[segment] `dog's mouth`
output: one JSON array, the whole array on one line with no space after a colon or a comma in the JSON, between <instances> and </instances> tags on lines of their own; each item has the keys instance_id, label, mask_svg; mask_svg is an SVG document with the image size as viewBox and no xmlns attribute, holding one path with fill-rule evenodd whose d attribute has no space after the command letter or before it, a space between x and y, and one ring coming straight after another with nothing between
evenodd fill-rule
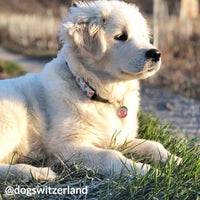
<instances>
[{"instance_id":1,"label":"dog's mouth","mask_svg":"<svg viewBox=\"0 0 200 200\"><path fill-rule=\"evenodd\" d=\"M154 72L152 71L156 70L157 67L151 67L146 70L148 72Z\"/></svg>"},{"instance_id":2,"label":"dog's mouth","mask_svg":"<svg viewBox=\"0 0 200 200\"><path fill-rule=\"evenodd\" d=\"M145 66L140 70L142 71L136 72L132 72L124 69L120 70L121 75L123 75L127 77L127 78L134 79L144 79L149 77L153 75L158 71L160 67L160 63L156 63L158 64L149 64Z\"/></svg>"},{"instance_id":3,"label":"dog's mouth","mask_svg":"<svg viewBox=\"0 0 200 200\"><path fill-rule=\"evenodd\" d=\"M138 75L150 72L157 71L159 67L157 66L153 66L155 67L151 67L144 69L140 70L142 71L137 72L133 72L122 70L120 70L120 74L121 73L125 75L130 75L128 76L133 75Z\"/></svg>"}]
</instances>

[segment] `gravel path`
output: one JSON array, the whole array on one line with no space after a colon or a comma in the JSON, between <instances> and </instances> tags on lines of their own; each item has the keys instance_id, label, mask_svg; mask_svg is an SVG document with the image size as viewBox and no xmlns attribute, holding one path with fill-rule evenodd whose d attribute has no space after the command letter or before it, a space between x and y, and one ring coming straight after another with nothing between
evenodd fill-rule
<instances>
[{"instance_id":1,"label":"gravel path","mask_svg":"<svg viewBox=\"0 0 200 200\"><path fill-rule=\"evenodd\" d=\"M154 116L160 118L162 122L167 122L165 123L173 122L172 129L179 130L179 135L184 136L188 136L189 138L200 137L200 102L177 95L173 95L166 91L162 89L152 88L141 88L141 108L147 113L151 112ZM9 60L17 63L21 65L24 70L31 72L38 73L43 69L44 65L49 60L41 60L31 59L23 56L19 54L14 54L6 50L0 46L0 59L5 60Z\"/></svg>"},{"instance_id":2,"label":"gravel path","mask_svg":"<svg viewBox=\"0 0 200 200\"><path fill-rule=\"evenodd\" d=\"M173 123L172 127L171 128L175 130L179 130L179 131L178 135L183 136L188 136L191 140L191 138L198 137L200 142L200 102L196 101L192 99L186 98L179 95L174 95L164 90L155 88L142 88L141 91L141 107L144 111L145 112L149 113L150 112L156 117L161 119L161 122Z\"/></svg>"}]
</instances>

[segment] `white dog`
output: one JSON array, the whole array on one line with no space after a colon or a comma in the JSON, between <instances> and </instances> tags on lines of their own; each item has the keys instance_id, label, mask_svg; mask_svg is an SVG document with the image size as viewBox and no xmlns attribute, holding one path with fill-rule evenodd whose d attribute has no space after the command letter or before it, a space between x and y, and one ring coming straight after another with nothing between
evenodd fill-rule
<instances>
[{"instance_id":1,"label":"white dog","mask_svg":"<svg viewBox=\"0 0 200 200\"><path fill-rule=\"evenodd\" d=\"M136 171L145 174L150 167L141 163L134 163L117 150L107 149L113 135L116 131L121 131L116 140L116 145L121 145L126 141L130 142L128 151L140 155L153 156L155 161L166 161L170 153L158 142L136 139L138 126L137 117L139 102L139 88L138 79L144 79L154 74L160 68L160 52L149 43L149 37L146 22L135 6L119 1L104 1L88 2L90 3L78 3L76 7L71 7L68 14L61 27L60 38L63 43L63 47L55 59L48 63L40 74L30 74L16 79L4 80L0 81L0 179L4 180L9 169L8 180L17 175L26 181L30 180L32 175L37 179L52 179L56 176L54 172L47 168L39 168L28 165L29 159L39 160L47 157L53 162L64 158L70 162L81 162L86 166L92 168L98 167L100 172L108 175L111 169L117 177L123 168L125 174ZM175 156L175 159L181 160Z\"/></svg>"}]
</instances>

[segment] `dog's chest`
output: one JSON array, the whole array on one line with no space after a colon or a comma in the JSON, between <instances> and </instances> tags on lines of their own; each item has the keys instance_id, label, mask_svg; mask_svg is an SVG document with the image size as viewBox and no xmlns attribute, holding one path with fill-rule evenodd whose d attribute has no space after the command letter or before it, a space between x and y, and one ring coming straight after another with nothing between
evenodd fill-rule
<instances>
[{"instance_id":1,"label":"dog's chest","mask_svg":"<svg viewBox=\"0 0 200 200\"><path fill-rule=\"evenodd\" d=\"M94 139L96 136L96 143L100 143L101 146L104 145L108 146L112 141L113 137L114 138L118 144L122 144L126 140L132 139L136 137L137 135L137 130L138 126L137 119L138 106L139 106L138 98L134 98L136 99L128 99L124 105L125 107L126 105L127 110L122 108L122 106L124 106L119 103L112 104L96 103L92 103L85 106L84 112L82 112L83 116L82 117L86 119L85 123L87 124L88 130L91 130L90 135L94 136ZM127 112L127 116L126 114L125 112ZM121 115L120 113L121 110Z\"/></svg>"}]
</instances>

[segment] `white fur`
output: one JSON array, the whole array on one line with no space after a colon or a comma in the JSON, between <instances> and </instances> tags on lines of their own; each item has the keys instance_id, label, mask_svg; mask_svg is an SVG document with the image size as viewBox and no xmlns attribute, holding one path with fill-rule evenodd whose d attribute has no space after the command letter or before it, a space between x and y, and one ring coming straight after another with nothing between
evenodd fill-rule
<instances>
[{"instance_id":1,"label":"white fur","mask_svg":"<svg viewBox=\"0 0 200 200\"><path fill-rule=\"evenodd\" d=\"M41 74L30 74L14 79L0 81L0 180L4 179L8 170L10 161L13 160L10 172L27 180L31 179L30 170L37 179L51 179L55 177L55 173L50 170L47 176L47 169L43 168L40 177L38 173L41 169L28 165L29 158L37 160L45 158L49 158L52 162L62 159L72 161L82 162L89 167L99 167L99 171L107 175L112 168L118 176L126 163L125 174L134 166L132 161L119 152L108 148L114 132L121 131L116 140L116 146L122 145L127 140L131 145L128 151L142 155L154 155L154 159L166 161L170 153L158 142L136 139L138 126L137 115L139 104L139 88L138 79L146 78L154 74L160 68L160 61L156 63L146 59L145 54L147 50L154 48L149 42L148 31L145 21L135 6L118 1L98 1L87 3L81 3L76 7L72 7L61 25L60 36L63 46L57 57L47 64ZM107 99L112 103L104 103L88 99L76 84L72 73L81 77L92 87L96 90L97 94L103 98ZM123 104L128 108L128 116L124 119L117 117L117 111ZM149 167L140 163L135 163L136 171L145 174ZM128 33L128 40L123 42L113 38L117 35L122 34L123 30ZM8 179L13 179L11 174Z\"/></svg>"}]
</instances>

